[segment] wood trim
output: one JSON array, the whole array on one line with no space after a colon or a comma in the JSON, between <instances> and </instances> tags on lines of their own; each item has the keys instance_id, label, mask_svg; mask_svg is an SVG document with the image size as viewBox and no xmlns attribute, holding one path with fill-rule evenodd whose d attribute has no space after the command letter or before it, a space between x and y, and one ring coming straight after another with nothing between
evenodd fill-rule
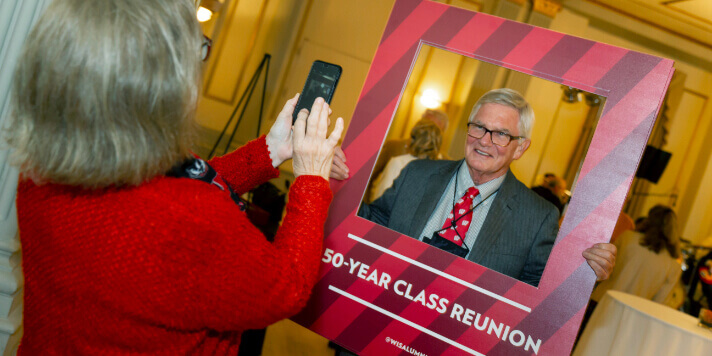
<instances>
[{"instance_id":1,"label":"wood trim","mask_svg":"<svg viewBox=\"0 0 712 356\"><path fill-rule=\"evenodd\" d=\"M533 11L541 13L551 18L555 18L556 14L561 11L562 5L559 1L551 0L533 0Z\"/></svg>"},{"instance_id":2,"label":"wood trim","mask_svg":"<svg viewBox=\"0 0 712 356\"><path fill-rule=\"evenodd\" d=\"M676 12L681 14L695 19L703 23L710 24L708 25L712 26L712 22L708 19L701 17L683 10L668 5L678 2L682 2L679 0L675 0L677 1L666 1L661 3L659 3L670 11ZM681 20L681 21L689 24L694 26L694 24L683 20Z\"/></svg>"},{"instance_id":3,"label":"wood trim","mask_svg":"<svg viewBox=\"0 0 712 356\"><path fill-rule=\"evenodd\" d=\"M689 141L690 143L687 147L683 158L687 158L689 155L692 148L692 143L695 142L695 138L699 135L699 128L704 119L705 111L710 98L706 95L683 87L683 93L686 92L694 96L700 97L704 102L698 118L694 129L693 134ZM685 166L688 161L687 159L683 159L683 160L672 188L676 190L682 178L681 176Z\"/></svg>"},{"instance_id":4,"label":"wood trim","mask_svg":"<svg viewBox=\"0 0 712 356\"><path fill-rule=\"evenodd\" d=\"M618 14L640 22L655 28L662 31L667 32L674 35L709 49L712 49L712 44L703 41L689 36L669 28L661 26L654 22L624 11L601 2L598 0L586 0L586 1L594 4L601 7Z\"/></svg>"},{"instance_id":5,"label":"wood trim","mask_svg":"<svg viewBox=\"0 0 712 356\"><path fill-rule=\"evenodd\" d=\"M681 204L677 212L678 216L679 224L682 233L686 230L698 192L703 183L702 179L704 174L704 170L710 158L712 150L709 145L702 145L697 158L692 162L693 168L702 167L703 171L691 175L686 183L686 189L683 194L678 195L678 200ZM700 97L709 98L704 94L683 87L683 90ZM707 108L708 99L706 100L698 123L704 121L704 112ZM703 138L708 134L712 132L712 125L706 131L700 134ZM695 130L695 133L689 142L693 142L695 138L700 130ZM688 239L693 239L693 237L687 236Z\"/></svg>"},{"instance_id":6,"label":"wood trim","mask_svg":"<svg viewBox=\"0 0 712 356\"><path fill-rule=\"evenodd\" d=\"M422 86L424 78L429 69L433 54L435 48L441 50L443 49L436 47L431 44L420 41L420 47L416 54L416 63L422 52L423 46L428 46L429 48L428 52L426 55L425 62L415 84L415 87L413 91L413 99L407 109L406 115L403 117L406 119L406 123L401 129L401 131L398 136L400 138L408 137L411 126L411 122L410 122L414 104L417 103L417 95L422 92ZM412 74L412 68L408 78L408 83L410 82Z\"/></svg>"},{"instance_id":7,"label":"wood trim","mask_svg":"<svg viewBox=\"0 0 712 356\"><path fill-rule=\"evenodd\" d=\"M482 0L456 0L458 1L472 4L472 8L466 8L466 9L474 11L481 12L483 5ZM448 0L445 2L449 5L456 6L458 5L453 4L453 0Z\"/></svg>"}]
</instances>

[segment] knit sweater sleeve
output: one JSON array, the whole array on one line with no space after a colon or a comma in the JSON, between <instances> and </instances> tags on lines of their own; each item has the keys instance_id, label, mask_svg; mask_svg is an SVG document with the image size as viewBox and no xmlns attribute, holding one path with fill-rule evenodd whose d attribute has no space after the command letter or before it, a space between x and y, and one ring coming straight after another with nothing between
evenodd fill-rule
<instances>
[{"instance_id":1,"label":"knit sweater sleeve","mask_svg":"<svg viewBox=\"0 0 712 356\"><path fill-rule=\"evenodd\" d=\"M272 166L272 162L269 156L269 150L264 135L223 156L211 159L209 163L227 182L237 194L242 194L263 183L279 175L279 170Z\"/></svg>"},{"instance_id":2,"label":"knit sweater sleeve","mask_svg":"<svg viewBox=\"0 0 712 356\"><path fill-rule=\"evenodd\" d=\"M178 328L206 328L221 331L261 328L294 314L304 307L317 278L324 233L323 229L332 195L327 180L316 176L299 176L291 187L284 220L273 243L268 242L258 229L250 223L245 214L237 210L228 198L213 200L210 208L200 199L188 203L201 211L190 211L190 220L174 233L183 235L179 244L170 245L173 263L165 269L170 275L156 289L170 291L158 293L171 295L153 310L156 322ZM212 189L210 185L202 184L197 189Z\"/></svg>"}]
</instances>

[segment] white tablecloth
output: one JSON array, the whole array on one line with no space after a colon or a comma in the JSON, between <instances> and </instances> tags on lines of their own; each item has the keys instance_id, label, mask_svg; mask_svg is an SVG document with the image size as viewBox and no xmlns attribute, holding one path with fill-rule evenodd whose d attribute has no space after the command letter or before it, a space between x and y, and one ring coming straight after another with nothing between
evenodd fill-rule
<instances>
[{"instance_id":1,"label":"white tablecloth","mask_svg":"<svg viewBox=\"0 0 712 356\"><path fill-rule=\"evenodd\" d=\"M610 290L599 302L574 351L575 356L593 355L598 356L603 355L688 356L703 356L712 355L712 330L697 326L698 322L697 318L655 302L632 295Z\"/></svg>"}]
</instances>

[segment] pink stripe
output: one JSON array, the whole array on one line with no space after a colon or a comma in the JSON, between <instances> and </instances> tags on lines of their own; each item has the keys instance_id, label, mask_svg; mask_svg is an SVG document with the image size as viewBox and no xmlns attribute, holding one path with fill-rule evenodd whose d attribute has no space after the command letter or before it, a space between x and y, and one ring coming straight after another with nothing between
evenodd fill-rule
<instances>
[{"instance_id":1,"label":"pink stripe","mask_svg":"<svg viewBox=\"0 0 712 356\"><path fill-rule=\"evenodd\" d=\"M521 71L530 72L533 67L555 46L564 35L563 34L542 29L535 26L526 36L503 60L510 67Z\"/></svg>"},{"instance_id":2,"label":"pink stripe","mask_svg":"<svg viewBox=\"0 0 712 356\"><path fill-rule=\"evenodd\" d=\"M450 40L446 47L454 49L458 52L472 54L492 35L500 25L505 22L505 19L500 18L480 13L477 13L458 33L457 35Z\"/></svg>"},{"instance_id":3,"label":"pink stripe","mask_svg":"<svg viewBox=\"0 0 712 356\"><path fill-rule=\"evenodd\" d=\"M601 198L601 203L573 229L567 238L573 238L582 239L589 245L603 241L608 241L618 219L619 213L633 178L631 175L613 191L605 200ZM558 256L562 259L566 259L566 256ZM583 257L576 257L582 261Z\"/></svg>"},{"instance_id":4,"label":"pink stripe","mask_svg":"<svg viewBox=\"0 0 712 356\"><path fill-rule=\"evenodd\" d=\"M667 81L670 73L670 63L666 61L661 62L649 73L624 97L600 119L579 176L579 180L586 176L591 170L635 129L645 118L656 110L662 101L663 92L651 92L651 88L657 89L662 87L662 82Z\"/></svg>"},{"instance_id":5,"label":"pink stripe","mask_svg":"<svg viewBox=\"0 0 712 356\"><path fill-rule=\"evenodd\" d=\"M607 197L600 199L601 203L573 229L571 233L559 241L552 251L551 256L546 266L539 288L534 307L542 301L565 280L582 264L587 263L579 251L591 247L595 242L608 241L618 218L618 213L633 178L630 177L622 183Z\"/></svg>"},{"instance_id":6,"label":"pink stripe","mask_svg":"<svg viewBox=\"0 0 712 356\"><path fill-rule=\"evenodd\" d=\"M372 169L372 167L365 167L366 162L379 150L385 138L387 130L395 110L399 97L395 97L368 125L361 133L348 133L345 142L349 142L347 146L343 148L348 160L347 163L350 170L350 175L355 175L360 169ZM352 135L358 135L354 138L351 138Z\"/></svg>"},{"instance_id":7,"label":"pink stripe","mask_svg":"<svg viewBox=\"0 0 712 356\"><path fill-rule=\"evenodd\" d=\"M379 47L374 59L367 78L361 93L361 97L372 89L375 84L390 70L413 45L419 41L422 36L437 20L449 7L438 4L424 1L410 15Z\"/></svg>"},{"instance_id":8,"label":"pink stripe","mask_svg":"<svg viewBox=\"0 0 712 356\"><path fill-rule=\"evenodd\" d=\"M566 354L571 353L572 346L571 341L575 339L582 318L585 312L586 308L584 307L577 313L564 325L546 341L542 341L540 352L540 354L544 354L543 350L555 350ZM569 353L565 353L566 349Z\"/></svg>"},{"instance_id":9,"label":"pink stripe","mask_svg":"<svg viewBox=\"0 0 712 356\"><path fill-rule=\"evenodd\" d=\"M584 84L590 86L595 85L604 75L610 71L613 67L629 50L600 43L595 43L584 56L571 67L563 77L565 80L563 84Z\"/></svg>"},{"instance_id":10,"label":"pink stripe","mask_svg":"<svg viewBox=\"0 0 712 356\"><path fill-rule=\"evenodd\" d=\"M618 212L629 188L632 177L621 184L597 206L595 210L585 218L573 229L571 233L559 241L552 251L551 256L547 264L536 296L536 300L532 300L532 308L536 307L567 279L579 266L586 263L580 251L590 247L595 243L608 240L618 219Z\"/></svg>"}]
</instances>

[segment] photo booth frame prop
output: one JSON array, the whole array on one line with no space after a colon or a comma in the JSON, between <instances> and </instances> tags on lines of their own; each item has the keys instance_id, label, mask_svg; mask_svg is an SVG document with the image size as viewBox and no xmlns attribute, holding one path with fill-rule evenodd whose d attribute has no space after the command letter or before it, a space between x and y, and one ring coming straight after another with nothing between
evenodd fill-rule
<instances>
[{"instance_id":1,"label":"photo booth frame prop","mask_svg":"<svg viewBox=\"0 0 712 356\"><path fill-rule=\"evenodd\" d=\"M292 320L355 352L364 355L407 354L438 355L442 354L501 355L531 354L554 355L570 353L595 281L595 275L582 256L582 251L596 243L609 241L673 73L673 61L496 17L425 0L396 0L361 93L342 146L348 159L351 178L342 182L331 181L334 199L326 226L325 248L318 282L306 308ZM576 183L576 187L539 286L534 287L356 216L374 164L420 48L424 44L432 46L603 96L607 99Z\"/></svg>"}]
</instances>

